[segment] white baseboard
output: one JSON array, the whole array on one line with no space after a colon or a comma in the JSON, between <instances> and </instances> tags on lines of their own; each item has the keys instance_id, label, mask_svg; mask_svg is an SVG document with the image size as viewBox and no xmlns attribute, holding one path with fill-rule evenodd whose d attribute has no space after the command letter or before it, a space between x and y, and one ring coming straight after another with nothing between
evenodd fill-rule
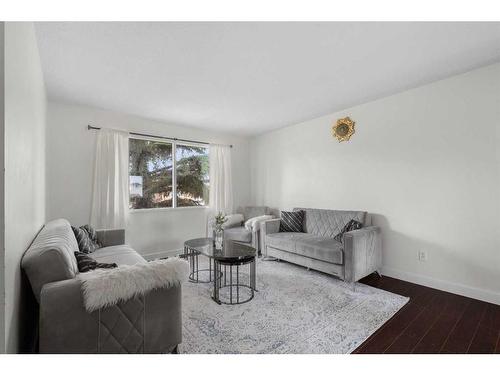
<instances>
[{"instance_id":1,"label":"white baseboard","mask_svg":"<svg viewBox=\"0 0 500 375\"><path fill-rule=\"evenodd\" d=\"M174 257L182 253L184 251L181 249L176 249L172 250L162 251L146 254L142 254L143 257L148 261L161 258L170 257Z\"/></svg>"},{"instance_id":2,"label":"white baseboard","mask_svg":"<svg viewBox=\"0 0 500 375\"><path fill-rule=\"evenodd\" d=\"M421 285L456 294L500 305L500 292L472 287L465 285L451 282L409 272L399 270L384 266L381 270L383 275L399 279Z\"/></svg>"}]
</instances>

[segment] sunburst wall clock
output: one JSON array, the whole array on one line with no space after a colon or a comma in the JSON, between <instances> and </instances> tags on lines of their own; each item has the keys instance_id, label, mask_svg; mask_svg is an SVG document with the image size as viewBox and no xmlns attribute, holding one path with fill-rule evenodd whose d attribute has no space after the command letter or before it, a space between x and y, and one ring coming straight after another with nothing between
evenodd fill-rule
<instances>
[{"instance_id":1,"label":"sunburst wall clock","mask_svg":"<svg viewBox=\"0 0 500 375\"><path fill-rule=\"evenodd\" d=\"M350 119L349 117L345 117L337 120L336 124L332 126L332 132L334 137L338 139L339 142L348 141L355 132L354 125L355 127L355 122Z\"/></svg>"}]
</instances>

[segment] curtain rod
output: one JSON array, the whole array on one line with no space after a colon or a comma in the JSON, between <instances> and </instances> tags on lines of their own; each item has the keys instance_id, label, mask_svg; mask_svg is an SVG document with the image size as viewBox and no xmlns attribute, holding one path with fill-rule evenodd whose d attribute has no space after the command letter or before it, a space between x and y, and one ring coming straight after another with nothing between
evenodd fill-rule
<instances>
[{"instance_id":1,"label":"curtain rod","mask_svg":"<svg viewBox=\"0 0 500 375\"><path fill-rule=\"evenodd\" d=\"M227 146L231 148L234 146L232 145L216 144L212 143L193 140L184 139L180 138L175 138L163 136L154 135L142 133L134 132L130 132L128 133L132 135L141 136L155 138L164 139L168 140L184 142L200 144L207 145L216 145ZM89 124L88 125L88 130L99 130L102 128L100 127L96 127Z\"/></svg>"}]
</instances>

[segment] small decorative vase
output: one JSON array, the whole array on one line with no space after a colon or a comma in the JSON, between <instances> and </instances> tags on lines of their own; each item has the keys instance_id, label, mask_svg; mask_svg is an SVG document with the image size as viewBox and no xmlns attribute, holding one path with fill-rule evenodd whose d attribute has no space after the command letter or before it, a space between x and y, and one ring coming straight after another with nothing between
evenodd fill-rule
<instances>
[{"instance_id":1,"label":"small decorative vase","mask_svg":"<svg viewBox=\"0 0 500 375\"><path fill-rule=\"evenodd\" d=\"M215 234L214 238L215 244L215 249L220 250L221 250L223 246L223 242L224 232L222 228L219 228L215 229Z\"/></svg>"}]
</instances>

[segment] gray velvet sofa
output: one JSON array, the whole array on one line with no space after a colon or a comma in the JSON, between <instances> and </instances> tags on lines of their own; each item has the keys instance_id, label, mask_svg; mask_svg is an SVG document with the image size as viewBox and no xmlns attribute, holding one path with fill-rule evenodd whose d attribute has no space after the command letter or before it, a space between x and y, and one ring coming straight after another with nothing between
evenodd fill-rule
<instances>
[{"instance_id":1,"label":"gray velvet sofa","mask_svg":"<svg viewBox=\"0 0 500 375\"><path fill-rule=\"evenodd\" d=\"M80 279L76 278L78 269L74 254L78 247L75 237L68 221L60 219L49 222L43 227L22 259L22 266L29 280L35 297L40 304L39 329L39 353L166 353L175 352L182 338L181 309L181 286L155 290L147 294L89 313L84 308ZM130 265L146 262L138 253L124 243L124 230L98 230L98 239L105 246L90 255L100 262L113 262L119 265Z\"/></svg>"},{"instance_id":2,"label":"gray velvet sofa","mask_svg":"<svg viewBox=\"0 0 500 375\"><path fill-rule=\"evenodd\" d=\"M261 223L261 247L265 256L277 258L336 276L349 283L353 283L374 272L380 270L382 262L381 237L380 227L370 226L370 217L366 212L358 211L344 211L304 208L293 209L306 211L303 226L304 233L288 232L279 232L280 219L274 219ZM334 238L352 218L364 224L364 228L345 233L341 243Z\"/></svg>"}]
</instances>

